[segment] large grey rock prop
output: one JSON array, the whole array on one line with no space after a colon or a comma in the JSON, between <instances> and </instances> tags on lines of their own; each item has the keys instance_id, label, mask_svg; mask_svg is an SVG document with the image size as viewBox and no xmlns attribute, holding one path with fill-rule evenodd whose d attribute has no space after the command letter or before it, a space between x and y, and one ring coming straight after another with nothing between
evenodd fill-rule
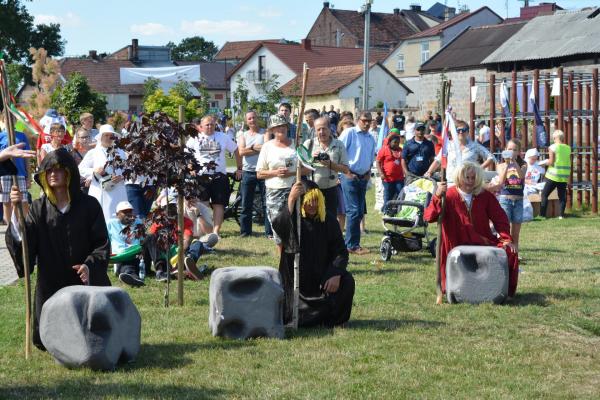
<instances>
[{"instance_id":1,"label":"large grey rock prop","mask_svg":"<svg viewBox=\"0 0 600 400\"><path fill-rule=\"evenodd\" d=\"M48 351L59 363L68 367L88 367L95 370L113 370L118 363L132 361L140 350L141 317L127 292L120 288L112 287L80 286L69 286L58 291L43 305L40 321L40 334L42 342Z\"/></svg>"},{"instance_id":2,"label":"large grey rock prop","mask_svg":"<svg viewBox=\"0 0 600 400\"><path fill-rule=\"evenodd\" d=\"M283 315L283 298L284 293L279 272L275 269L270 267L228 267L215 270L211 276L209 295L210 302L209 315L209 326L213 336L241 339L260 337L284 338Z\"/></svg>"},{"instance_id":3,"label":"large grey rock prop","mask_svg":"<svg viewBox=\"0 0 600 400\"><path fill-rule=\"evenodd\" d=\"M446 270L446 286L447 298L450 303L459 303L464 302L474 304L487 302L502 303L508 295L508 262L506 253L502 248L483 246L458 246L451 250L447 257Z\"/></svg>"}]
</instances>

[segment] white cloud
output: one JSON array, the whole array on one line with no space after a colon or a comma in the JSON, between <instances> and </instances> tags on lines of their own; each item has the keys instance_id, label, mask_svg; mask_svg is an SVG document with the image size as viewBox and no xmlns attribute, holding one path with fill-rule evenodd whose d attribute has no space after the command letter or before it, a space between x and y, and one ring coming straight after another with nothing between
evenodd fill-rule
<instances>
[{"instance_id":1,"label":"white cloud","mask_svg":"<svg viewBox=\"0 0 600 400\"><path fill-rule=\"evenodd\" d=\"M131 33L146 36L160 35L167 34L171 33L171 29L159 23L148 22L148 23L130 25L130 29Z\"/></svg>"},{"instance_id":2,"label":"white cloud","mask_svg":"<svg viewBox=\"0 0 600 400\"><path fill-rule=\"evenodd\" d=\"M180 28L183 33L189 35L200 35L205 37L209 37L212 35L227 33L236 36L243 37L247 36L251 37L263 34L268 30L261 24L251 23L246 21L234 20L222 20L218 21L204 20L197 20L191 21L183 20L181 24Z\"/></svg>"},{"instance_id":3,"label":"white cloud","mask_svg":"<svg viewBox=\"0 0 600 400\"><path fill-rule=\"evenodd\" d=\"M77 15L71 12L68 12L64 15L59 15L61 16L53 15L39 14L34 17L34 24L47 24L56 23L61 25L61 27L81 27L81 18Z\"/></svg>"},{"instance_id":4,"label":"white cloud","mask_svg":"<svg viewBox=\"0 0 600 400\"><path fill-rule=\"evenodd\" d=\"M264 18L275 18L280 17L284 14L279 10L277 10L271 7L266 8L266 9L259 11L258 16Z\"/></svg>"}]
</instances>

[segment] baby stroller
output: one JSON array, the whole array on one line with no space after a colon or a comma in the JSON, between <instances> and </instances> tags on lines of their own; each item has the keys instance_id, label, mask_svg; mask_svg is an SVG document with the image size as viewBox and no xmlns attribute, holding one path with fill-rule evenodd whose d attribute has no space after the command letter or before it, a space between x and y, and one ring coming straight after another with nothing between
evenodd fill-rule
<instances>
[{"instance_id":1,"label":"baby stroller","mask_svg":"<svg viewBox=\"0 0 600 400\"><path fill-rule=\"evenodd\" d=\"M382 260L386 261L390 260L391 256L400 252L412 252L419 251L426 247L434 258L435 257L436 247L436 237L430 238L427 228L428 224L424 219L424 210L431 200L432 195L436 189L436 180L421 177L403 188L397 199L389 201L386 206L386 214L383 218L384 233L381 241L380 252Z\"/></svg>"}]
</instances>

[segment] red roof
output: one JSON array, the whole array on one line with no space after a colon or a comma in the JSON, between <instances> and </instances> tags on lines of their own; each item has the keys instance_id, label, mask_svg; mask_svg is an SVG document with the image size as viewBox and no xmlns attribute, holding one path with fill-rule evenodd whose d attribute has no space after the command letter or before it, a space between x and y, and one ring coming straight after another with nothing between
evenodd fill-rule
<instances>
[{"instance_id":1,"label":"red roof","mask_svg":"<svg viewBox=\"0 0 600 400\"><path fill-rule=\"evenodd\" d=\"M90 59L66 58L61 60L60 65L60 72L66 80L72 72L81 72L87 79L89 86L94 90L101 93L110 94L144 95L143 84L129 85L120 85L120 68L132 68L137 66L129 60L107 59Z\"/></svg>"},{"instance_id":2,"label":"red roof","mask_svg":"<svg viewBox=\"0 0 600 400\"><path fill-rule=\"evenodd\" d=\"M248 54L251 51L259 44L263 42L279 42L275 39L270 39L268 40L237 41L226 42L223 46L218 52L213 59L216 60L233 60L237 59L240 60L245 58Z\"/></svg>"},{"instance_id":3,"label":"red roof","mask_svg":"<svg viewBox=\"0 0 600 400\"><path fill-rule=\"evenodd\" d=\"M493 13L497 15L493 10L486 6L484 6L472 12L467 12L459 14L452 18L424 31L420 32L408 37L407 39L421 38L440 35L444 30L486 9ZM499 15L498 18L502 19Z\"/></svg>"},{"instance_id":4,"label":"red roof","mask_svg":"<svg viewBox=\"0 0 600 400\"><path fill-rule=\"evenodd\" d=\"M351 48L320 46L311 46L310 50L299 44L286 44L263 42L254 48L227 76L231 77L259 48L264 47L271 51L274 55L293 71L297 74L301 73L303 68L303 63L307 63L309 68L330 67L335 66L359 64L363 62L363 48ZM370 49L369 62L375 62L383 60L388 55L388 51L376 50Z\"/></svg>"},{"instance_id":5,"label":"red roof","mask_svg":"<svg viewBox=\"0 0 600 400\"><path fill-rule=\"evenodd\" d=\"M363 64L356 64L354 65L348 65L329 67L311 68L309 72L309 77L306 89L306 94L310 96L313 95L321 95L337 93L340 90L362 76L363 72ZM281 87L281 91L287 96L296 96L300 95L302 80L301 74L291 80ZM390 73L391 76L410 93L413 92ZM385 67L378 63L371 63L370 68L378 64L384 71L389 72Z\"/></svg>"}]
</instances>

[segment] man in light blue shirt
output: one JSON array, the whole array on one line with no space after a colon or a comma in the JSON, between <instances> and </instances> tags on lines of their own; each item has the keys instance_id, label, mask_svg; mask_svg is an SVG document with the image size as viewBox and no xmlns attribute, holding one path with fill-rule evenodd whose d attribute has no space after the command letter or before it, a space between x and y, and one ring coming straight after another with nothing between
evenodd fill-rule
<instances>
[{"instance_id":1,"label":"man in light blue shirt","mask_svg":"<svg viewBox=\"0 0 600 400\"><path fill-rule=\"evenodd\" d=\"M128 201L123 201L117 204L116 211L116 218L110 219L107 223L107 228L111 245L111 254L118 255L126 251L134 246L140 246L140 239L133 236L135 227L142 224L141 220L135 217L133 207ZM143 286L144 282L139 275L140 260L133 254L132 258L121 263L117 269L118 275L120 280L128 285L135 287ZM122 232L126 227L130 227L130 234Z\"/></svg>"},{"instance_id":2,"label":"man in light blue shirt","mask_svg":"<svg viewBox=\"0 0 600 400\"><path fill-rule=\"evenodd\" d=\"M348 158L349 173L340 177L344 196L346 211L346 231L345 240L349 253L358 255L367 254L368 250L360 246L360 222L364 215L367 184L370 178L370 172L375 156L376 143L368 131L372 118L371 113L363 111L360 115L356 127L348 128L341 133L339 139L345 146Z\"/></svg>"}]
</instances>

